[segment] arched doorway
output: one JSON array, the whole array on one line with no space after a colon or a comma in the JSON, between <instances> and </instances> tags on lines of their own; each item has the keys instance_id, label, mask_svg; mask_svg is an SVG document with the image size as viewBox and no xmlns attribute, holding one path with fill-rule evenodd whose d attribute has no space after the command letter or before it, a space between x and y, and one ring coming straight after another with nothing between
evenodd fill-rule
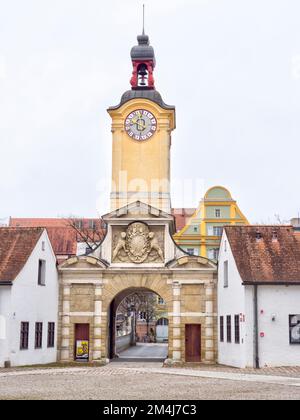
<instances>
[{"instance_id":1,"label":"arched doorway","mask_svg":"<svg viewBox=\"0 0 300 420\"><path fill-rule=\"evenodd\" d=\"M168 341L169 327L169 321L167 318L163 317L162 316L156 323L156 341L164 343L164 342Z\"/></svg>"},{"instance_id":2,"label":"arched doorway","mask_svg":"<svg viewBox=\"0 0 300 420\"><path fill-rule=\"evenodd\" d=\"M161 336L157 337L157 322L162 319L168 321L168 307L166 301L162 297L152 290L145 288L130 288L121 292L114 298L109 307L108 344L108 357L110 360L119 359L126 359L130 360L143 359L164 360L168 358L168 332L166 332L162 341Z\"/></svg>"}]
</instances>

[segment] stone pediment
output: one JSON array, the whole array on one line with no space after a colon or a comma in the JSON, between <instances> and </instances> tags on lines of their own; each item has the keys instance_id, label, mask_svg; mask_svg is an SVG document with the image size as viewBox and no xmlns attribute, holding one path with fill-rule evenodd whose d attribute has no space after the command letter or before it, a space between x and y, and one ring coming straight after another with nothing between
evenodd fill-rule
<instances>
[{"instance_id":1,"label":"stone pediment","mask_svg":"<svg viewBox=\"0 0 300 420\"><path fill-rule=\"evenodd\" d=\"M168 268L173 269L212 269L216 270L217 268L216 264L212 261L208 259L202 257L198 257L194 256L184 255L177 259L172 261L168 264Z\"/></svg>"},{"instance_id":2,"label":"stone pediment","mask_svg":"<svg viewBox=\"0 0 300 420\"><path fill-rule=\"evenodd\" d=\"M118 219L134 219L138 220L153 219L164 219L170 221L174 220L173 216L163 211L144 203L140 201L135 202L130 204L105 215L102 217L104 221L109 222L109 220Z\"/></svg>"},{"instance_id":3,"label":"stone pediment","mask_svg":"<svg viewBox=\"0 0 300 420\"><path fill-rule=\"evenodd\" d=\"M91 268L100 269L105 269L107 268L107 264L103 261L93 256L82 256L78 257L76 256L71 258L70 258L59 265L59 270L64 269L70 268L83 269L93 269Z\"/></svg>"}]
</instances>

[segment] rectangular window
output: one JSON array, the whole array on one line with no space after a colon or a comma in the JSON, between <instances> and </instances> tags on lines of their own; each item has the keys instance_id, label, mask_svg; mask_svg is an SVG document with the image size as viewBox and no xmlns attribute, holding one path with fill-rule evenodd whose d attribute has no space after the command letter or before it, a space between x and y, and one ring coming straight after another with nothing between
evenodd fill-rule
<instances>
[{"instance_id":1,"label":"rectangular window","mask_svg":"<svg viewBox=\"0 0 300 420\"><path fill-rule=\"evenodd\" d=\"M297 315L290 315L289 317L289 321L290 339L290 344L296 344L300 345L300 314L295 314Z\"/></svg>"},{"instance_id":2,"label":"rectangular window","mask_svg":"<svg viewBox=\"0 0 300 420\"><path fill-rule=\"evenodd\" d=\"M217 236L221 237L223 232L223 227L219 226L215 227L217 226L213 227L213 236Z\"/></svg>"},{"instance_id":3,"label":"rectangular window","mask_svg":"<svg viewBox=\"0 0 300 420\"><path fill-rule=\"evenodd\" d=\"M228 261L225 261L224 264L224 275L223 273L224 277L224 288L228 288L229 284L229 272Z\"/></svg>"},{"instance_id":4,"label":"rectangular window","mask_svg":"<svg viewBox=\"0 0 300 420\"><path fill-rule=\"evenodd\" d=\"M188 248L187 251L188 254L192 256L196 255L195 254L195 249L193 248Z\"/></svg>"},{"instance_id":5,"label":"rectangular window","mask_svg":"<svg viewBox=\"0 0 300 420\"><path fill-rule=\"evenodd\" d=\"M42 341L43 327L43 323L39 322L38 321L35 325L35 349L41 349L42 347Z\"/></svg>"},{"instance_id":6,"label":"rectangular window","mask_svg":"<svg viewBox=\"0 0 300 420\"><path fill-rule=\"evenodd\" d=\"M240 319L239 315L235 315L234 319L235 321L235 342L236 344L240 344Z\"/></svg>"},{"instance_id":7,"label":"rectangular window","mask_svg":"<svg viewBox=\"0 0 300 420\"><path fill-rule=\"evenodd\" d=\"M224 342L224 318L222 315L220 318L220 341L223 342Z\"/></svg>"},{"instance_id":8,"label":"rectangular window","mask_svg":"<svg viewBox=\"0 0 300 420\"><path fill-rule=\"evenodd\" d=\"M220 218L221 216L221 210L220 209L216 209L215 212L215 214L216 218Z\"/></svg>"},{"instance_id":9,"label":"rectangular window","mask_svg":"<svg viewBox=\"0 0 300 420\"><path fill-rule=\"evenodd\" d=\"M95 220L90 220L89 223L89 229L95 230L96 228L96 224Z\"/></svg>"},{"instance_id":10,"label":"rectangular window","mask_svg":"<svg viewBox=\"0 0 300 420\"><path fill-rule=\"evenodd\" d=\"M75 227L78 229L83 229L83 220L78 219L76 220L75 221Z\"/></svg>"},{"instance_id":11,"label":"rectangular window","mask_svg":"<svg viewBox=\"0 0 300 420\"><path fill-rule=\"evenodd\" d=\"M44 260L39 260L38 271L38 285L43 286L45 286L46 282L46 261Z\"/></svg>"},{"instance_id":12,"label":"rectangular window","mask_svg":"<svg viewBox=\"0 0 300 420\"><path fill-rule=\"evenodd\" d=\"M48 325L48 348L54 348L55 344L55 323L49 322Z\"/></svg>"},{"instance_id":13,"label":"rectangular window","mask_svg":"<svg viewBox=\"0 0 300 420\"><path fill-rule=\"evenodd\" d=\"M227 343L231 343L232 341L232 333L231 320L231 316L229 316L231 315L227 316Z\"/></svg>"},{"instance_id":14,"label":"rectangular window","mask_svg":"<svg viewBox=\"0 0 300 420\"><path fill-rule=\"evenodd\" d=\"M209 249L208 252L208 258L212 260L218 260L219 253L219 249Z\"/></svg>"},{"instance_id":15,"label":"rectangular window","mask_svg":"<svg viewBox=\"0 0 300 420\"><path fill-rule=\"evenodd\" d=\"M29 347L29 322L21 322L20 342L20 349L23 350L27 350Z\"/></svg>"}]
</instances>

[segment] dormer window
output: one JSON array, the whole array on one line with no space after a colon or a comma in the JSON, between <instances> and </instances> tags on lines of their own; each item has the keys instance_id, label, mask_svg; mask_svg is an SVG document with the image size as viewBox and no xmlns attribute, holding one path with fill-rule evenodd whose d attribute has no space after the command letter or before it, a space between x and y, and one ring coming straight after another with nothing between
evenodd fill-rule
<instances>
[{"instance_id":1,"label":"dormer window","mask_svg":"<svg viewBox=\"0 0 300 420\"><path fill-rule=\"evenodd\" d=\"M259 241L262 239L262 235L260 231L258 229L256 232L256 240Z\"/></svg>"}]
</instances>

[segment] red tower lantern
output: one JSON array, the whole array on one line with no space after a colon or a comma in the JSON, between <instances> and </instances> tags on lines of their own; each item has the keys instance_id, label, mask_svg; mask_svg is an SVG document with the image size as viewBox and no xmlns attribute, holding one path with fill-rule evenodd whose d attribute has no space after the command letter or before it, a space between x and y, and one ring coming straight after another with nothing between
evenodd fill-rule
<instances>
[{"instance_id":1,"label":"red tower lantern","mask_svg":"<svg viewBox=\"0 0 300 420\"><path fill-rule=\"evenodd\" d=\"M143 33L137 37L138 45L132 48L131 52L131 56L133 67L133 74L130 82L133 90L154 90L155 88L154 78L153 74L156 63L154 49L150 44L149 37Z\"/></svg>"}]
</instances>

